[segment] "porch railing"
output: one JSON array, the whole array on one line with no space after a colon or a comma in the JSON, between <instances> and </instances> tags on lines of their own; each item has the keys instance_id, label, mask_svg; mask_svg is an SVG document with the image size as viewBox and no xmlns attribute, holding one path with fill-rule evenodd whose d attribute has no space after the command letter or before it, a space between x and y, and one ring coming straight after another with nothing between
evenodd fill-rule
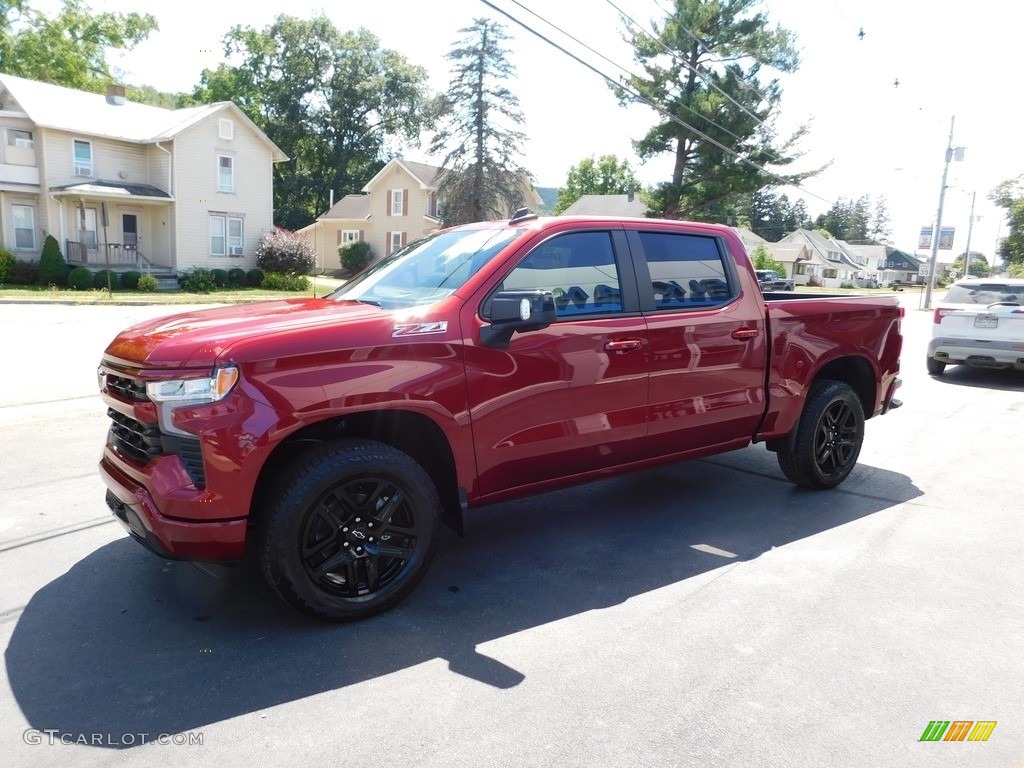
<instances>
[{"instance_id":1,"label":"porch railing","mask_svg":"<svg viewBox=\"0 0 1024 768\"><path fill-rule=\"evenodd\" d=\"M113 243L102 244L92 249L82 242L67 240L65 250L65 259L67 263L82 266L104 267L108 265L121 267L126 266L139 266L142 255L136 245Z\"/></svg>"}]
</instances>

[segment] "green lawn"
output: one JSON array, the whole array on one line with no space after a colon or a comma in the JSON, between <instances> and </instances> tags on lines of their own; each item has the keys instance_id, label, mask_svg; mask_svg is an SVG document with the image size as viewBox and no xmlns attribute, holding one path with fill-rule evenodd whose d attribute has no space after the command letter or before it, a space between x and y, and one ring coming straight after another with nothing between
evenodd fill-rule
<instances>
[{"instance_id":1,"label":"green lawn","mask_svg":"<svg viewBox=\"0 0 1024 768\"><path fill-rule=\"evenodd\" d=\"M333 278L318 276L309 278L310 290L301 292L271 291L258 288L226 289L203 294L169 291L146 292L116 288L111 296L106 289L76 290L66 287L53 287L0 285L0 301L52 302L83 304L178 304L241 303L291 298L321 297L345 282Z\"/></svg>"}]
</instances>

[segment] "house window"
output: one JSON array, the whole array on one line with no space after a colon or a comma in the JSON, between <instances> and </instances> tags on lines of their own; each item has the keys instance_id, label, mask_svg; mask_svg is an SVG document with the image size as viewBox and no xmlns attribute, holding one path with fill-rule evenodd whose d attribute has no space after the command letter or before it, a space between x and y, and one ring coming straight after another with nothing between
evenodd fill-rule
<instances>
[{"instance_id":1,"label":"house window","mask_svg":"<svg viewBox=\"0 0 1024 768\"><path fill-rule=\"evenodd\" d=\"M218 134L220 139L227 140L233 140L233 121L229 119L225 119L221 118L218 123Z\"/></svg>"},{"instance_id":2,"label":"house window","mask_svg":"<svg viewBox=\"0 0 1024 768\"><path fill-rule=\"evenodd\" d=\"M35 210L33 206L27 205L12 205L12 210L16 249L32 250L36 249L35 232Z\"/></svg>"},{"instance_id":3,"label":"house window","mask_svg":"<svg viewBox=\"0 0 1024 768\"><path fill-rule=\"evenodd\" d=\"M233 163L233 157L225 155L218 155L218 191L225 193L234 193Z\"/></svg>"},{"instance_id":4,"label":"house window","mask_svg":"<svg viewBox=\"0 0 1024 768\"><path fill-rule=\"evenodd\" d=\"M406 243L405 234L404 232L391 232L389 235L389 246L388 254L392 253L402 247Z\"/></svg>"},{"instance_id":5,"label":"house window","mask_svg":"<svg viewBox=\"0 0 1024 768\"><path fill-rule=\"evenodd\" d=\"M94 174L93 171L93 155L91 142L80 140L74 140L74 146L73 150L74 158L74 176L92 178Z\"/></svg>"},{"instance_id":6,"label":"house window","mask_svg":"<svg viewBox=\"0 0 1024 768\"><path fill-rule=\"evenodd\" d=\"M391 190L391 215L396 216L404 215L404 190Z\"/></svg>"},{"instance_id":7,"label":"house window","mask_svg":"<svg viewBox=\"0 0 1024 768\"><path fill-rule=\"evenodd\" d=\"M8 129L7 133L8 143L11 146L30 148L34 147L33 135L30 131L15 129Z\"/></svg>"},{"instance_id":8,"label":"house window","mask_svg":"<svg viewBox=\"0 0 1024 768\"><path fill-rule=\"evenodd\" d=\"M359 230L341 230L338 234L338 244L342 245L353 242L357 242L361 239Z\"/></svg>"},{"instance_id":9,"label":"house window","mask_svg":"<svg viewBox=\"0 0 1024 768\"><path fill-rule=\"evenodd\" d=\"M214 256L244 256L244 221L243 217L224 214L211 214L209 228L210 238L210 254Z\"/></svg>"}]
</instances>

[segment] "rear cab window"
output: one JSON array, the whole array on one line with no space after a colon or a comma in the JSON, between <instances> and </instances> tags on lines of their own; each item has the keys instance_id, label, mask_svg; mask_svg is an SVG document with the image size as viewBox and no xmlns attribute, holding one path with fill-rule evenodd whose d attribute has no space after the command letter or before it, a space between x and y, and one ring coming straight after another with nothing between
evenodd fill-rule
<instances>
[{"instance_id":1,"label":"rear cab window","mask_svg":"<svg viewBox=\"0 0 1024 768\"><path fill-rule=\"evenodd\" d=\"M694 310L712 308L728 303L739 294L735 272L716 236L678 232L639 231L631 234L635 236L644 257L638 267L645 266L649 273L649 281L638 273L642 305L645 310Z\"/></svg>"}]
</instances>

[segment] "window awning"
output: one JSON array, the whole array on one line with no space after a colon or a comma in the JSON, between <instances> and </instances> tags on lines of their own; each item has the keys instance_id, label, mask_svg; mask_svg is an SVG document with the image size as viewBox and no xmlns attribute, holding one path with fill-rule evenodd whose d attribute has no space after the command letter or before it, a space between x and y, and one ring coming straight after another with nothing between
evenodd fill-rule
<instances>
[{"instance_id":1,"label":"window awning","mask_svg":"<svg viewBox=\"0 0 1024 768\"><path fill-rule=\"evenodd\" d=\"M57 197L88 198L137 202L158 202L165 203L174 201L173 197L162 190L152 185L95 180L66 185L51 187L50 192Z\"/></svg>"}]
</instances>

